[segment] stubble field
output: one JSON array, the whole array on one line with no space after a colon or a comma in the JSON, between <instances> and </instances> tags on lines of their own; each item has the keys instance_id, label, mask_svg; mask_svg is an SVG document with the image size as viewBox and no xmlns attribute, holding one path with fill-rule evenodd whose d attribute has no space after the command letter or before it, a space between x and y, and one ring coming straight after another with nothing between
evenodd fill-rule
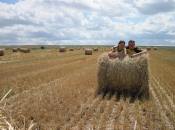
<instances>
[{"instance_id":1,"label":"stubble field","mask_svg":"<svg viewBox=\"0 0 175 130\"><path fill-rule=\"evenodd\" d=\"M149 74L150 80L149 84L150 88L150 96L149 100L142 100L136 99L131 103L129 97L125 98L122 96L118 99L115 93L109 101L109 93L103 99L101 94L95 97L95 92L98 86L97 78L98 62L98 57L105 52L109 52L109 48L103 47L97 51L93 51L93 55L85 55L83 49L71 51L61 52L57 49L39 49L33 50L29 53L15 52L8 50L5 51L5 56L0 56L0 129L7 128L5 129L28 130L32 130L37 129L46 130L50 129L55 130L71 130L69 129L100 130L141 130L175 130L175 91L174 87L175 81L175 47L163 47L157 50L153 50L148 51L149 59ZM8 93L5 99L2 98Z\"/></svg>"}]
</instances>

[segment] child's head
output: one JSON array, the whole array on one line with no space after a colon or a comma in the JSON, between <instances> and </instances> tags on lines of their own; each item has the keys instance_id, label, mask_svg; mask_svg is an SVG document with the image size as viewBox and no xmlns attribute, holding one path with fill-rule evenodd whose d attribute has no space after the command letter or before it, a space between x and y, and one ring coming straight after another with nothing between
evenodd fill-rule
<instances>
[{"instance_id":1,"label":"child's head","mask_svg":"<svg viewBox=\"0 0 175 130\"><path fill-rule=\"evenodd\" d=\"M123 49L125 46L125 41L124 40L120 40L118 44L119 50Z\"/></svg>"}]
</instances>

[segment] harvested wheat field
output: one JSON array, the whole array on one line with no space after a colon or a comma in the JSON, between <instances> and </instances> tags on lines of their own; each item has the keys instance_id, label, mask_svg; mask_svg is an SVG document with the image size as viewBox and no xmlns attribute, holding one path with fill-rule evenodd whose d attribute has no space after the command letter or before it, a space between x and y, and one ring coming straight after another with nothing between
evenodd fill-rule
<instances>
[{"instance_id":1,"label":"harvested wheat field","mask_svg":"<svg viewBox=\"0 0 175 130\"><path fill-rule=\"evenodd\" d=\"M2 57L0 57L0 129L21 130L92 130L170 130L175 130L175 91L174 87L175 81L175 48L163 47L156 51L148 51L149 71L149 99L142 99L136 98L131 101L132 97L128 96L118 95L115 90L112 95L109 91L104 95L100 94L95 96L95 93L98 87L98 81L97 77L98 69L98 58L104 53L109 51L109 46L105 49L101 49L93 52L93 55L85 55L83 50L65 51L67 52L62 53L55 49L43 50L38 49L34 50L31 49L30 53L23 53L19 51L14 53L10 50L6 50L6 54Z\"/></svg>"}]
</instances>

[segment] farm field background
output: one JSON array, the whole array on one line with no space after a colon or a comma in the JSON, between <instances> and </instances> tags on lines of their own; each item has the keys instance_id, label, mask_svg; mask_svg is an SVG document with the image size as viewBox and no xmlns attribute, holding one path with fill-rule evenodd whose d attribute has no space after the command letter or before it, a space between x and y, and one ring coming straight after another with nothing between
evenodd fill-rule
<instances>
[{"instance_id":1,"label":"farm field background","mask_svg":"<svg viewBox=\"0 0 175 130\"><path fill-rule=\"evenodd\" d=\"M149 100L141 100L137 99L130 103L130 97L126 98L122 97L117 100L115 93L110 100L108 100L109 94L102 98L102 94L95 97L95 92L98 86L97 78L98 62L98 57L105 52L109 52L109 47L100 47L97 51L93 51L93 55L85 55L83 48L74 49L73 51L59 52L59 50L54 48L42 49L31 49L31 53L13 52L9 49L5 51L5 56L0 56L0 97L1 99L11 90L5 99L0 102L0 128L7 128L22 129L20 130L28 129L32 130L37 129L46 130L51 129L56 130L60 129L71 130L83 129L130 130L136 129L151 130L175 130L175 91L174 87L175 81L175 47L157 47L157 50L153 50L153 46L148 52L149 58L150 96Z\"/></svg>"}]
</instances>

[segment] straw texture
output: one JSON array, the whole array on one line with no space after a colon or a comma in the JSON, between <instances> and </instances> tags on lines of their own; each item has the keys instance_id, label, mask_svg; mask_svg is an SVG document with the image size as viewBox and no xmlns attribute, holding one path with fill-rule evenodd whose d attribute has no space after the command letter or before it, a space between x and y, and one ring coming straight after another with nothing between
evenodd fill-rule
<instances>
[{"instance_id":1,"label":"straw texture","mask_svg":"<svg viewBox=\"0 0 175 130\"><path fill-rule=\"evenodd\" d=\"M109 58L107 53L105 53L101 55L98 60L99 67L98 68L98 76L97 74L98 80L98 88L100 91L107 90L105 89L113 90L125 93L125 92L135 94L144 94L144 92L147 96L149 93L149 82L148 63L148 54L144 54L138 57L132 58L128 57L122 58Z\"/></svg>"}]
</instances>

